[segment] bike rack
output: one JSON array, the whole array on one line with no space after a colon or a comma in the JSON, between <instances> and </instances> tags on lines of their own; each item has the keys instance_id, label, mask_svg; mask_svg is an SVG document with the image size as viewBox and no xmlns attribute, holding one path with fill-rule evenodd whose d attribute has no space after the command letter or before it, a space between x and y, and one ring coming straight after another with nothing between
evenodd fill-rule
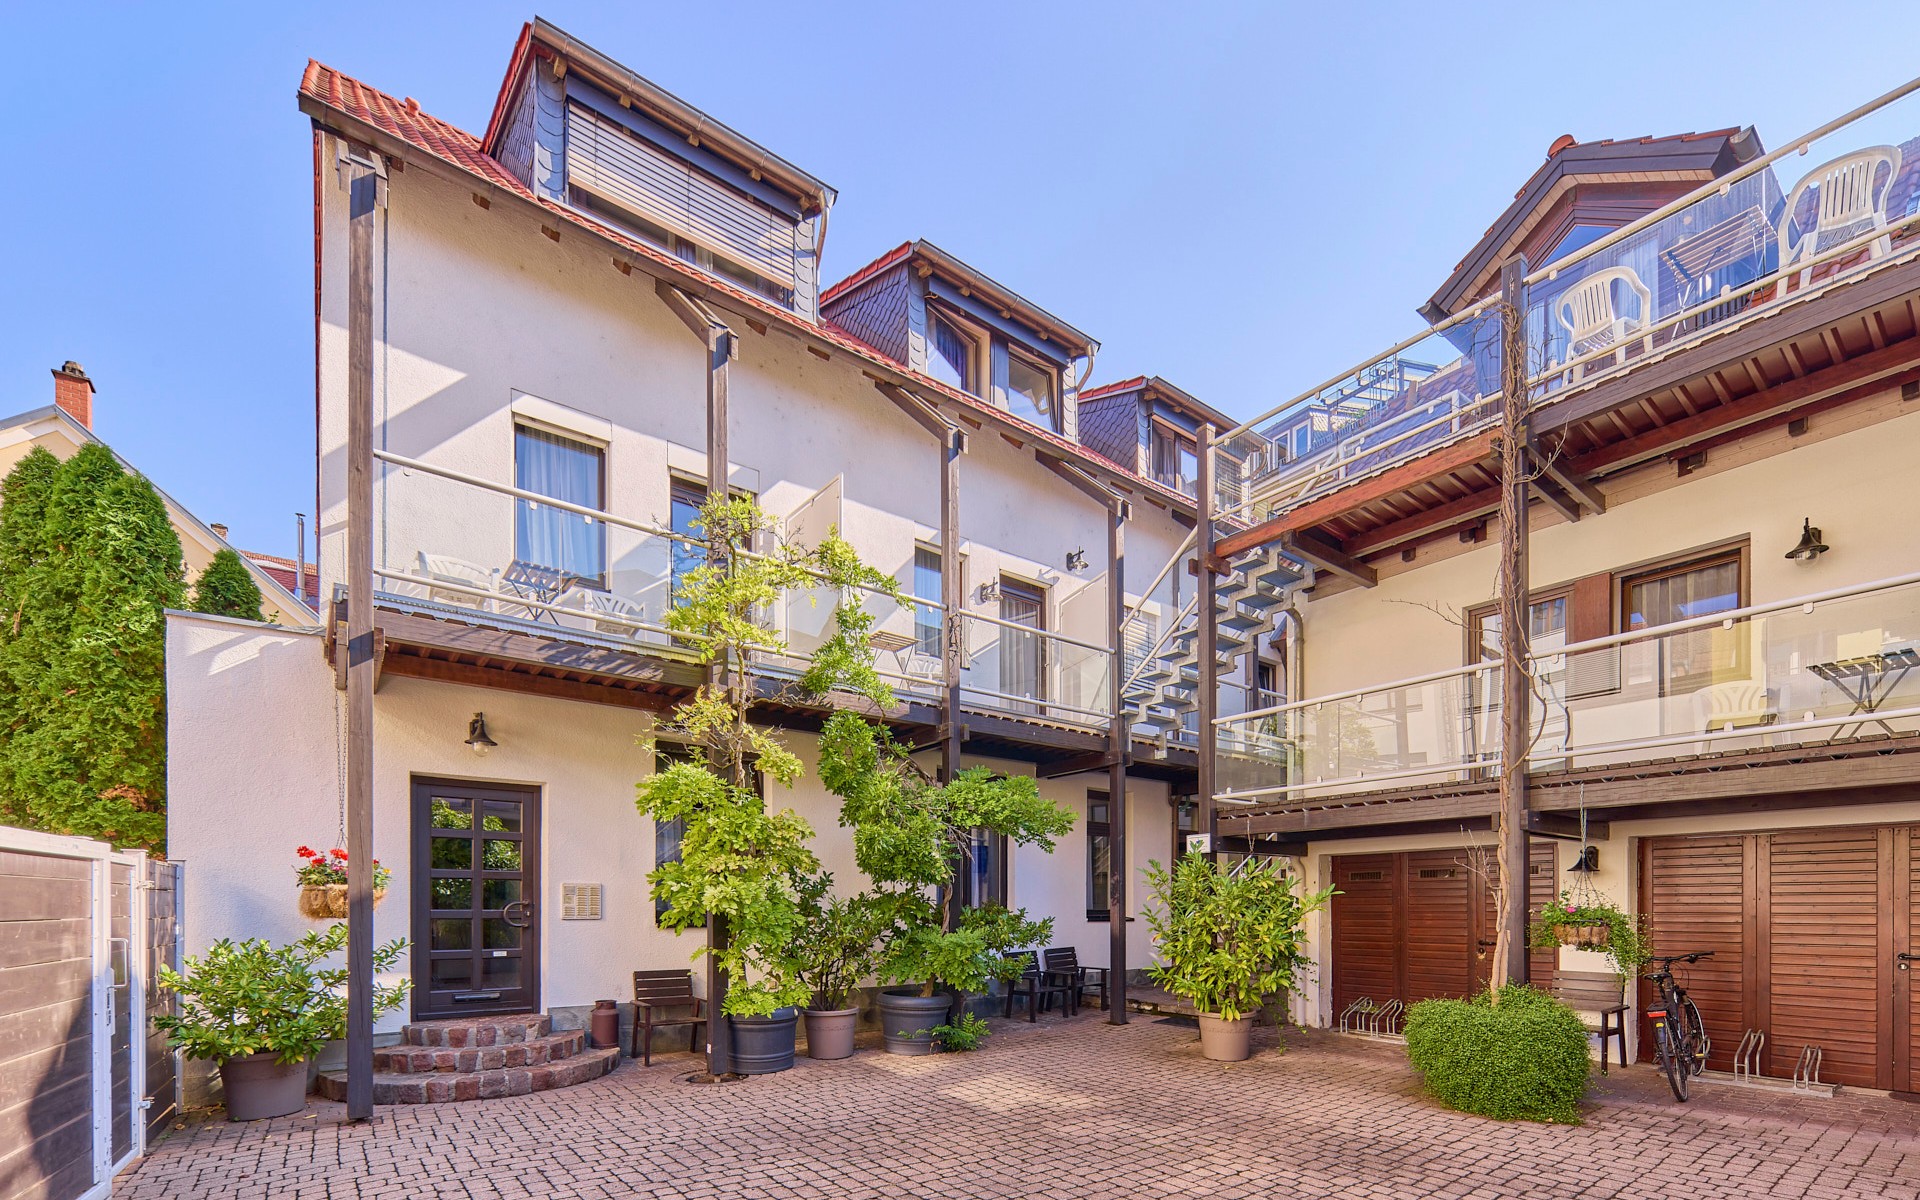
<instances>
[{"instance_id":1,"label":"bike rack","mask_svg":"<svg viewBox=\"0 0 1920 1200\"><path fill-rule=\"evenodd\" d=\"M1342 1011L1339 1021L1339 1030L1343 1033L1362 1033L1361 1027L1375 1006L1370 997L1363 996L1353 1001Z\"/></svg>"},{"instance_id":2,"label":"bike rack","mask_svg":"<svg viewBox=\"0 0 1920 1200\"><path fill-rule=\"evenodd\" d=\"M1391 1036L1395 1034L1395 1027L1399 1022L1405 1006L1402 1001L1395 999L1377 1007L1368 1022L1367 1034L1372 1037Z\"/></svg>"},{"instance_id":3,"label":"bike rack","mask_svg":"<svg viewBox=\"0 0 1920 1200\"><path fill-rule=\"evenodd\" d=\"M1760 1076L1766 1035L1765 1031L1760 1029L1748 1029L1743 1037L1735 1053L1733 1071L1736 1081L1752 1082Z\"/></svg>"},{"instance_id":4,"label":"bike rack","mask_svg":"<svg viewBox=\"0 0 1920 1200\"><path fill-rule=\"evenodd\" d=\"M1810 1043L1803 1048L1796 1065L1793 1080L1793 1090L1810 1092L1822 1086L1819 1076L1824 1052L1820 1046Z\"/></svg>"}]
</instances>

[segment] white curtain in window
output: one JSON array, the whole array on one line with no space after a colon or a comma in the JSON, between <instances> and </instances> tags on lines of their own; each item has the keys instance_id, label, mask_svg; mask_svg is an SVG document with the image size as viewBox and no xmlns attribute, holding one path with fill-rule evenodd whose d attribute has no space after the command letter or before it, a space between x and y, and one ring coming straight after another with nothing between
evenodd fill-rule
<instances>
[{"instance_id":1,"label":"white curtain in window","mask_svg":"<svg viewBox=\"0 0 1920 1200\"><path fill-rule=\"evenodd\" d=\"M605 526L597 520L525 499L516 501L516 557L524 562L561 571L589 580L604 579ZM601 508L603 452L601 448L525 426L516 428L516 487L593 509Z\"/></svg>"}]
</instances>

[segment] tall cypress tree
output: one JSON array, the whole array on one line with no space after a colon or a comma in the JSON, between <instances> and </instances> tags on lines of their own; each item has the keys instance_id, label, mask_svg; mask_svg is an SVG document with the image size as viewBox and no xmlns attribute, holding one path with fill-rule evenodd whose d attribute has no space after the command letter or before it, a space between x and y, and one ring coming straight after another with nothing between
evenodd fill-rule
<instances>
[{"instance_id":1,"label":"tall cypress tree","mask_svg":"<svg viewBox=\"0 0 1920 1200\"><path fill-rule=\"evenodd\" d=\"M265 621L262 609L262 594L240 555L232 549L223 548L215 554L194 585L192 607L195 612Z\"/></svg>"},{"instance_id":2,"label":"tall cypress tree","mask_svg":"<svg viewBox=\"0 0 1920 1200\"><path fill-rule=\"evenodd\" d=\"M106 446L86 446L44 480L46 466L23 459L0 494L0 594L18 616L0 632L0 689L7 724L0 750L0 807L20 825L159 849L165 836L165 738L164 609L181 605L184 592L180 545L161 500L146 479L125 472ZM36 534L31 501L45 490ZM29 502L16 512L11 502L16 489Z\"/></svg>"}]
</instances>

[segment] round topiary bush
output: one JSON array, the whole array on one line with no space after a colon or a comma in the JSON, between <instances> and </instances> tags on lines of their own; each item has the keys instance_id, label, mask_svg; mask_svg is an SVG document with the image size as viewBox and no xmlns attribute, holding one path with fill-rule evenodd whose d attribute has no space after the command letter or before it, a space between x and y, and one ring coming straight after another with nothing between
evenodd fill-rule
<instances>
[{"instance_id":1,"label":"round topiary bush","mask_svg":"<svg viewBox=\"0 0 1920 1200\"><path fill-rule=\"evenodd\" d=\"M1500 990L1497 1004L1485 992L1467 1000L1437 999L1418 1002L1409 1008L1405 1031L1409 1060L1423 1074L1426 1090L1449 1107L1494 1118L1579 1123L1579 1104L1588 1083L1589 1061L1587 1032L1579 1016L1570 1007L1533 988L1514 984Z\"/></svg>"}]
</instances>

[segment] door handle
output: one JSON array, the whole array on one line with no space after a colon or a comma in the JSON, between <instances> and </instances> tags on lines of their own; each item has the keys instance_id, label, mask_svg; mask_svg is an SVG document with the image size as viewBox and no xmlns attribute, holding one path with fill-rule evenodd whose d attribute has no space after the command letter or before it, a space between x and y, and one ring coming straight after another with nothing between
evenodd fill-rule
<instances>
[{"instance_id":1,"label":"door handle","mask_svg":"<svg viewBox=\"0 0 1920 1200\"><path fill-rule=\"evenodd\" d=\"M529 924L532 911L532 902L524 900L519 900L508 903L502 910L502 917L508 924L518 928L526 928Z\"/></svg>"},{"instance_id":2,"label":"door handle","mask_svg":"<svg viewBox=\"0 0 1920 1200\"><path fill-rule=\"evenodd\" d=\"M1896 954L1896 965L1898 970L1905 971L1910 970L1910 963L1920 962L1920 954L1906 953Z\"/></svg>"}]
</instances>

